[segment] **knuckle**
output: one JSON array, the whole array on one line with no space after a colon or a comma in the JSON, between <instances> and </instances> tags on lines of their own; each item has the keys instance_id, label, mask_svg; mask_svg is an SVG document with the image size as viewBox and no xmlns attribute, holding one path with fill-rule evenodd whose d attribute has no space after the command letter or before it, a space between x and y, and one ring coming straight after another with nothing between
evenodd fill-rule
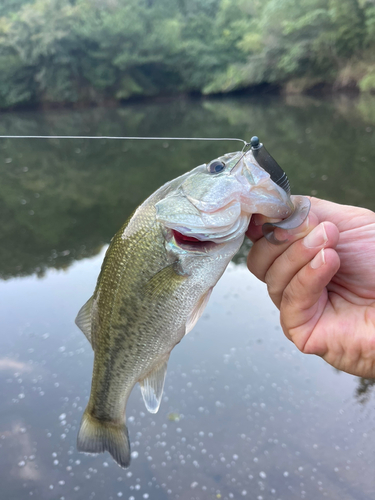
<instances>
[{"instance_id":1,"label":"knuckle","mask_svg":"<svg viewBox=\"0 0 375 500\"><path fill-rule=\"evenodd\" d=\"M280 295L281 292L280 287L279 285L272 280L267 279L267 275L265 281L266 281L268 294L269 294L271 298L273 298Z\"/></svg>"},{"instance_id":2,"label":"knuckle","mask_svg":"<svg viewBox=\"0 0 375 500\"><path fill-rule=\"evenodd\" d=\"M284 319L283 314L281 314L280 322L285 335L296 347L299 351L305 354L319 354L308 347L306 341L305 336L300 334L300 327L293 328L287 325L287 323Z\"/></svg>"},{"instance_id":3,"label":"knuckle","mask_svg":"<svg viewBox=\"0 0 375 500\"><path fill-rule=\"evenodd\" d=\"M257 261L257 260L251 250L247 258L247 266L250 272L255 276L262 281L264 281L264 273L262 268Z\"/></svg>"},{"instance_id":4,"label":"knuckle","mask_svg":"<svg viewBox=\"0 0 375 500\"><path fill-rule=\"evenodd\" d=\"M289 310L297 308L300 310L305 310L311 306L311 294L307 284L304 282L303 277L299 271L293 278L291 282L284 288L282 299L283 303Z\"/></svg>"},{"instance_id":5,"label":"knuckle","mask_svg":"<svg viewBox=\"0 0 375 500\"><path fill-rule=\"evenodd\" d=\"M298 253L297 255L298 248L297 243L299 242L295 242L284 254L283 256L285 260L284 264L283 262L284 267L290 268L289 267L289 266L293 266L298 258Z\"/></svg>"},{"instance_id":6,"label":"knuckle","mask_svg":"<svg viewBox=\"0 0 375 500\"><path fill-rule=\"evenodd\" d=\"M295 295L293 292L290 287L286 287L284 291L283 290L282 298L283 306L287 308L291 307L294 305L295 301Z\"/></svg>"},{"instance_id":7,"label":"knuckle","mask_svg":"<svg viewBox=\"0 0 375 500\"><path fill-rule=\"evenodd\" d=\"M247 266L250 272L254 274L253 269L253 257L251 251L250 251L247 257Z\"/></svg>"}]
</instances>

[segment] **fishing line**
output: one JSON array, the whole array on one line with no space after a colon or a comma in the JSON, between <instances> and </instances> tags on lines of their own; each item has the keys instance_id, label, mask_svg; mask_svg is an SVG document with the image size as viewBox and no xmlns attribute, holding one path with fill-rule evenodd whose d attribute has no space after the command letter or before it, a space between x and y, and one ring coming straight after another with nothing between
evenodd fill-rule
<instances>
[{"instance_id":1,"label":"fishing line","mask_svg":"<svg viewBox=\"0 0 375 500\"><path fill-rule=\"evenodd\" d=\"M0 135L0 139L83 139L106 140L160 140L169 141L173 140L196 141L235 141L243 143L243 150L248 144L245 140L237 138L212 138L210 137L206 138L198 137L200 138L184 137L148 137L126 136L72 136L58 135L54 136L32 135Z\"/></svg>"},{"instance_id":2,"label":"fishing line","mask_svg":"<svg viewBox=\"0 0 375 500\"><path fill-rule=\"evenodd\" d=\"M250 148L252 144L245 141L243 147L241 151L242 154L238 160L232 168L230 172L230 174L234 173L237 166L244 157Z\"/></svg>"},{"instance_id":3,"label":"fishing line","mask_svg":"<svg viewBox=\"0 0 375 500\"><path fill-rule=\"evenodd\" d=\"M59 135L53 136L31 135L0 135L0 139L78 139L111 140L140 140L183 141L230 141L241 142L243 146L241 151L242 155L231 170L232 173L235 169L235 168L245 155L250 147L250 143L240 138L215 138L209 137L210 138L175 137L150 137L128 136L65 136Z\"/></svg>"}]
</instances>

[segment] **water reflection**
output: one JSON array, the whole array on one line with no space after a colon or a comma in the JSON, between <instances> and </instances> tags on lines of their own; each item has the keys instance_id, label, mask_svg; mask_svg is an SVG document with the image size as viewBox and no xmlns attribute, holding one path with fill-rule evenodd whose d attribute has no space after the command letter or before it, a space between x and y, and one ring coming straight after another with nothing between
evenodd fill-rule
<instances>
[{"instance_id":1,"label":"water reflection","mask_svg":"<svg viewBox=\"0 0 375 500\"><path fill-rule=\"evenodd\" d=\"M78 262L66 272L50 271L44 279L28 278L3 282L0 288L2 299L0 306L2 369L0 373L1 404L0 409L0 480L4 497L20 499L31 496L45 499L116 498L166 500L256 498L270 499L329 498L370 500L373 486L373 446L370 438L375 422L375 414L369 406L366 416L351 399L357 383L355 377L336 373L319 358L303 356L281 334L276 310L267 299L265 287L240 266L231 265L215 290L207 310L198 325L173 352L169 364L163 400L159 413L154 415L146 412L138 386L129 399L127 416L134 461L128 471L120 470L107 454L94 457L78 454L75 443L78 427L89 393L93 352L83 336L71 322L84 297L90 293L104 253ZM21 313L15 314L17 304L22 304Z\"/></svg>"},{"instance_id":2,"label":"water reflection","mask_svg":"<svg viewBox=\"0 0 375 500\"><path fill-rule=\"evenodd\" d=\"M360 377L358 386L356 390L356 397L359 403L364 404L369 403L367 402L371 399L371 395L374 393L375 387L375 379L371 379L361 378Z\"/></svg>"},{"instance_id":3,"label":"water reflection","mask_svg":"<svg viewBox=\"0 0 375 500\"><path fill-rule=\"evenodd\" d=\"M236 143L136 142L1 140L0 148L0 275L3 279L36 273L42 276L48 267L65 268L75 260L94 255L107 243L129 214L150 194L162 184L199 164L237 147ZM375 105L374 98L365 105L362 101L334 102L299 98L286 103L274 98L266 99L193 102L181 101L143 106L137 105L115 110L98 109L79 112L5 114L0 119L0 133L14 134L147 135L198 136L235 136L248 138L256 132L288 173L294 193L312 194L337 201L375 208L372 185L372 166L375 162L374 141L375 134L370 123L371 113L361 116L362 109L371 110Z\"/></svg>"},{"instance_id":4,"label":"water reflection","mask_svg":"<svg viewBox=\"0 0 375 500\"><path fill-rule=\"evenodd\" d=\"M147 414L138 387L129 398L127 418L134 459L130 471L120 470L107 455L85 456L76 451L76 433L89 394L93 353L86 339L72 322L79 308L92 292L107 243L131 211L159 185L200 163L232 149L233 144L152 143L22 142L0 141L0 275L8 280L0 282L0 453L0 481L2 498L81 499L171 500L252 498L261 499L339 498L345 500L369 500L373 498L373 441L375 414L372 404L361 405L373 391L373 382L336 372L319 358L301 355L281 334L277 311L267 298L266 288L243 268L248 248L243 248L220 281L200 322L171 355L161 409L157 415ZM374 135L369 102L356 101L270 100L183 102L130 107L125 109L36 114L9 114L0 116L0 133L96 134L169 135L213 135L248 137L257 132L288 173L295 193L312 193L345 203L357 203L374 209L372 172Z\"/></svg>"}]
</instances>

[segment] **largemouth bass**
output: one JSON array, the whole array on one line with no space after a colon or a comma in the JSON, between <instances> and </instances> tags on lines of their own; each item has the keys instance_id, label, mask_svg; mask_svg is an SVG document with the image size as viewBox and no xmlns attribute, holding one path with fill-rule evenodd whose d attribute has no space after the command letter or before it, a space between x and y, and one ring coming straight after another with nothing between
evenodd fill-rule
<instances>
[{"instance_id":1,"label":"largemouth bass","mask_svg":"<svg viewBox=\"0 0 375 500\"><path fill-rule=\"evenodd\" d=\"M126 403L135 384L139 381L146 408L153 413L157 412L161 401L168 360L173 347L194 327L208 302L212 290L241 245L252 214L259 213L267 217L281 219L297 217L289 193L289 185L284 174L279 186L256 161L253 151L230 153L202 165L162 186L139 207L113 238L105 256L94 294L79 311L76 322L91 343L94 353L94 364L90 398L83 416L78 436L78 451L93 453L108 451L120 466L126 468L130 463L130 447L125 418Z\"/></svg>"}]
</instances>

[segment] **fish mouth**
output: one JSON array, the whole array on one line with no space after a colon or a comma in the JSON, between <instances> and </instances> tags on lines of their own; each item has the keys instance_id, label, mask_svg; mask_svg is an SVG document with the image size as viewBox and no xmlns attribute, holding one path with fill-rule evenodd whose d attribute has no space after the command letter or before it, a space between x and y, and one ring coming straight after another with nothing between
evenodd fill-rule
<instances>
[{"instance_id":1,"label":"fish mouth","mask_svg":"<svg viewBox=\"0 0 375 500\"><path fill-rule=\"evenodd\" d=\"M173 236L176 245L182 249L187 251L191 251L206 252L216 247L220 243L215 243L214 241L200 240L194 237L186 235L174 229L171 229Z\"/></svg>"},{"instance_id":2,"label":"fish mouth","mask_svg":"<svg viewBox=\"0 0 375 500\"><path fill-rule=\"evenodd\" d=\"M242 210L242 203L238 201L233 201L213 212L199 211L199 220L190 221L176 220L159 220L168 232L167 240L172 241L177 246L186 251L207 253L220 245L228 243L239 238L244 235L248 228L252 214L246 210ZM284 217L280 217L276 219L265 216L266 221L282 220L287 214L283 213Z\"/></svg>"},{"instance_id":3,"label":"fish mouth","mask_svg":"<svg viewBox=\"0 0 375 500\"><path fill-rule=\"evenodd\" d=\"M243 166L242 171L232 176L226 174L216 177L210 177L205 166L199 169L191 176L186 178L178 188L160 200L155 204L156 214L156 219L166 229L168 234L167 241L187 251L205 252L220 245L234 241L243 236L248 228L251 216L255 213L261 213L267 217L282 219L289 217L294 210L288 194L271 180L269 174L262 170L250 172L247 166Z\"/></svg>"},{"instance_id":4,"label":"fish mouth","mask_svg":"<svg viewBox=\"0 0 375 500\"><path fill-rule=\"evenodd\" d=\"M239 202L232 202L214 212L209 212L199 211L199 220L195 219L194 221L178 222L163 221L165 226L172 231L177 243L181 245L199 248L211 243L218 244L226 243L244 234L249 224L250 215L241 211L241 206Z\"/></svg>"}]
</instances>

